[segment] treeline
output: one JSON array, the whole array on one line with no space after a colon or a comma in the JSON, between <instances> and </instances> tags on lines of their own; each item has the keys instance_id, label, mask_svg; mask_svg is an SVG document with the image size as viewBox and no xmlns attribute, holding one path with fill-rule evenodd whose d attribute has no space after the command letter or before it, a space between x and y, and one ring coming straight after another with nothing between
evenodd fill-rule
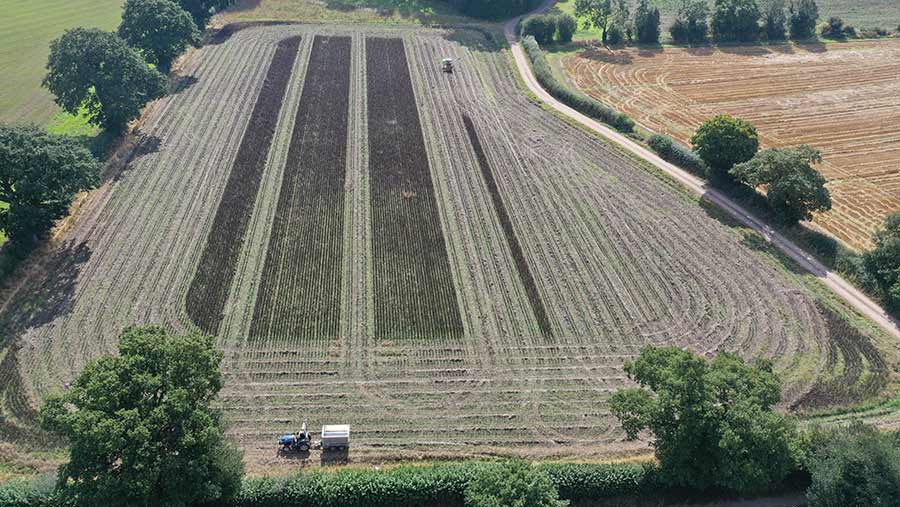
<instances>
[{"instance_id":1,"label":"treeline","mask_svg":"<svg viewBox=\"0 0 900 507\"><path fill-rule=\"evenodd\" d=\"M86 28L73 28L52 42L43 85L55 96L55 102L70 114L84 116L89 123L105 130L107 135L115 136L124 132L129 122L137 118L146 104L168 93L167 73L173 61L190 46L200 44L202 31L215 12L230 5L232 0L127 0L123 8L121 22L116 33ZM5 250L20 260L47 236L56 221L66 215L75 195L98 185L100 178L102 147L94 154L79 140L65 136L51 135L37 126L0 125L0 201L6 205L0 209L0 226L10 241Z\"/></svg>"},{"instance_id":2,"label":"treeline","mask_svg":"<svg viewBox=\"0 0 900 507\"><path fill-rule=\"evenodd\" d=\"M856 37L860 34L867 37L880 37L889 35L888 29L876 28L860 31L833 16L819 26L819 8L814 0L678 0L676 16L668 31L673 41L683 44L694 44L710 42L739 42L803 40L820 36L838 39ZM659 9L649 0L638 0L632 11L629 0L575 0L575 16L585 27L600 30L603 44L618 44L634 42L645 44L659 44L661 32Z\"/></svg>"},{"instance_id":3,"label":"treeline","mask_svg":"<svg viewBox=\"0 0 900 507\"><path fill-rule=\"evenodd\" d=\"M50 396L39 413L42 428L69 442L69 461L60 467L56 480L16 481L0 486L0 507L126 507L163 505L173 507L491 507L503 506L563 507L572 502L622 501L658 505L677 498L714 499L723 495L755 495L806 487L811 507L900 505L900 446L897 438L858 423L842 429L800 429L794 419L774 409L782 398L782 384L770 361L759 359L749 363L735 354L721 353L711 359L674 347L647 347L623 367L633 386L615 392L607 404L630 440L640 435L648 438L657 460L646 464L532 464L521 460L456 463L376 469L319 470L281 478L244 478L241 454L225 435L221 414L215 407L223 379L220 372L222 357L212 338L195 334L176 336L161 328L128 328L121 336L118 355L101 358L87 365L66 393Z\"/></svg>"}]
</instances>

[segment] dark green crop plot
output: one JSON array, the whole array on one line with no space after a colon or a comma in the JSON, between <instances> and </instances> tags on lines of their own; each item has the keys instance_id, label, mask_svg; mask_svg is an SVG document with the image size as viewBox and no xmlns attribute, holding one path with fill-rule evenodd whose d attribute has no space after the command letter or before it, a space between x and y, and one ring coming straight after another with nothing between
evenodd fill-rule
<instances>
[{"instance_id":1,"label":"dark green crop plot","mask_svg":"<svg viewBox=\"0 0 900 507\"><path fill-rule=\"evenodd\" d=\"M351 37L317 37L314 43L295 122L261 283L256 303L250 334L252 338L262 340L272 336L304 337L309 336L335 337L339 333L345 174L350 83Z\"/></svg>"},{"instance_id":2,"label":"dark green crop plot","mask_svg":"<svg viewBox=\"0 0 900 507\"><path fill-rule=\"evenodd\" d=\"M286 89L290 78L300 41L300 36L285 39L279 42L240 145L220 202L197 269L186 298L187 312L192 321L206 333L216 334L223 317L223 311L236 270L238 259L255 202Z\"/></svg>"},{"instance_id":3,"label":"dark green crop plot","mask_svg":"<svg viewBox=\"0 0 900 507\"><path fill-rule=\"evenodd\" d=\"M403 41L397 38L366 38L369 151L372 188L372 232L373 240L376 337L381 338L412 338L459 337L463 330L425 147Z\"/></svg>"}]
</instances>

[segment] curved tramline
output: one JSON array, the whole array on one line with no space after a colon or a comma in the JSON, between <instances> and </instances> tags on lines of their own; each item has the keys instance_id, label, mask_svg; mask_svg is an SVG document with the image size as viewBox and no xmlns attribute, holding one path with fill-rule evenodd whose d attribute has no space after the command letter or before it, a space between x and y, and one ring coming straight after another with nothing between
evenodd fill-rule
<instances>
[{"instance_id":1,"label":"curved tramline","mask_svg":"<svg viewBox=\"0 0 900 507\"><path fill-rule=\"evenodd\" d=\"M277 456L273 438L302 424L351 423L354 461L501 455L562 458L599 456L645 449L644 443L625 443L606 400L628 382L622 365L647 345L679 345L710 356L721 349L770 358L785 380L784 409L805 410L869 400L890 385L897 356L886 337L831 296L809 275L771 253L759 236L720 219L720 214L621 151L533 103L521 90L504 52L479 30L282 25L242 29L198 51L183 70L196 81L161 103L145 122L143 148L125 171L93 195L93 204L51 257L0 316L3 333L14 338L0 350L0 427L25 435L42 396L61 388L91 359L114 350L116 336L126 324L164 324L180 330L215 329L224 354L221 408L252 469L297 464ZM454 74L440 72L442 58L454 58ZM878 414L880 422L900 420L889 407Z\"/></svg>"},{"instance_id":2,"label":"curved tramline","mask_svg":"<svg viewBox=\"0 0 900 507\"><path fill-rule=\"evenodd\" d=\"M815 221L832 234L858 248L871 247L871 235L889 212L900 209L900 177L895 169L900 160L900 140L894 127L900 119L900 82L896 78L900 69L900 41L886 40L822 45L799 44L741 47L706 50L671 48L650 52L634 49L607 51L585 50L561 59L562 68L577 86L605 104L629 114L648 129L673 136L686 144L697 126L713 115L727 113L749 120L758 128L764 147L780 147L807 144L822 150L824 160L819 169L829 181L834 210L816 216Z\"/></svg>"}]
</instances>

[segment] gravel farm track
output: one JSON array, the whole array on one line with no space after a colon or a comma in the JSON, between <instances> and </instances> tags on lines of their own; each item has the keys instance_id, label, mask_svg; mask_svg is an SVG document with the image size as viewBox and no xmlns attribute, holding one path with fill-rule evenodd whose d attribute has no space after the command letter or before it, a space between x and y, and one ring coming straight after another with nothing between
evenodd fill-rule
<instances>
[{"instance_id":1,"label":"gravel farm track","mask_svg":"<svg viewBox=\"0 0 900 507\"><path fill-rule=\"evenodd\" d=\"M632 116L638 123L655 132L668 134L687 144L696 126L715 114L728 113L751 121L759 130L764 148L808 144L823 151L824 161L818 168L828 180L834 203L833 211L815 216L815 223L855 248L871 247L871 236L889 212L900 210L900 99L900 39L883 40L819 44L782 44L729 47L604 49L588 47L561 58L561 66L576 86L603 102Z\"/></svg>"},{"instance_id":2,"label":"gravel farm track","mask_svg":"<svg viewBox=\"0 0 900 507\"><path fill-rule=\"evenodd\" d=\"M776 253L759 235L736 225L649 166L541 106L524 93L498 34L467 28L430 29L316 25L280 25L239 30L197 51L182 68L182 89L159 104L143 123L139 148L126 168L92 195L92 203L42 266L0 310L0 400L0 440L27 445L41 396L65 386L90 359L114 351L118 332L132 324L163 324L181 331L214 330L226 357L222 406L252 469L290 464L275 453L274 437L302 423L350 423L354 429L353 462L495 454L586 458L645 450L643 443L626 443L604 401L627 381L621 366L645 345L679 344L708 355L722 349L771 358L786 380L784 407L805 410L862 401L890 391L899 349L879 328L856 314L810 275ZM442 74L437 65L442 57L455 57L456 73Z\"/></svg>"}]
</instances>

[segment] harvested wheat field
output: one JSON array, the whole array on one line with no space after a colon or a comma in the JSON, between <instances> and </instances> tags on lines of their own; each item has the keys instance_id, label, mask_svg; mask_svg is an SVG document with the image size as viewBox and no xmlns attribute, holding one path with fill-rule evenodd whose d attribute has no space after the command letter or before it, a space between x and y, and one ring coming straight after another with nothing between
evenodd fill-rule
<instances>
[{"instance_id":1,"label":"harvested wheat field","mask_svg":"<svg viewBox=\"0 0 900 507\"><path fill-rule=\"evenodd\" d=\"M302 424L348 423L354 427L351 461L499 454L542 456L596 456L644 449L643 444L625 442L604 401L627 381L621 365L646 345L679 344L703 353L725 350L771 358L786 378L786 410L850 404L886 392L897 351L882 334L825 292L815 279L778 259L759 237L719 219L718 214L628 156L532 103L520 88L506 54L482 31L286 25L240 30L198 51L184 69L184 88L159 105L144 125L142 146L126 169L96 193L92 206L52 256L3 308L2 378L2 438L27 444L41 396L65 386L90 359L114 351L118 333L129 324L158 324L215 334L225 354L225 386L220 404L252 468L290 464L276 453L275 437ZM455 74L439 72L442 57L457 58Z\"/></svg>"},{"instance_id":2,"label":"harvested wheat field","mask_svg":"<svg viewBox=\"0 0 900 507\"><path fill-rule=\"evenodd\" d=\"M697 125L714 114L728 113L749 120L758 128L765 148L808 144L823 151L824 163L818 168L828 180L834 202L833 211L817 216L814 221L830 233L859 249L871 246L871 234L891 211L900 211L900 78L900 40L824 44L705 48L626 49L622 50L587 49L562 59L562 68L577 86L598 99L633 116L641 124L654 131L669 134L687 143Z\"/></svg>"}]
</instances>

